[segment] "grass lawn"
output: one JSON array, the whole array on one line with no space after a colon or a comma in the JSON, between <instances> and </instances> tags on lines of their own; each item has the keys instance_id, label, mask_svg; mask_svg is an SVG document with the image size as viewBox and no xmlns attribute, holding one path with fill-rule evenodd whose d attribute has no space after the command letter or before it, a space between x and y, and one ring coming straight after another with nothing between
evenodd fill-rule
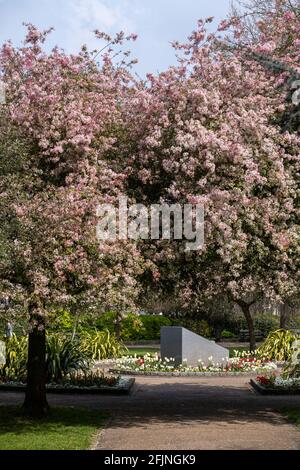
<instances>
[{"instance_id":1,"label":"grass lawn","mask_svg":"<svg viewBox=\"0 0 300 470\"><path fill-rule=\"evenodd\" d=\"M128 348L128 352L124 352L124 355L128 355L133 356L136 354L138 356L142 356L142 357L146 354L154 354L155 352L159 352L159 348L130 348L132 347ZM249 351L249 348L241 347L238 347L234 348L229 348L230 353L230 357L234 357L234 350L237 350L241 352L244 351Z\"/></svg>"},{"instance_id":2,"label":"grass lawn","mask_svg":"<svg viewBox=\"0 0 300 470\"><path fill-rule=\"evenodd\" d=\"M64 408L52 408L49 417L39 420L31 420L21 415L20 408L9 406L0 406L0 450L82 450L90 448L96 434L104 424L107 417L103 412L72 407Z\"/></svg>"},{"instance_id":3,"label":"grass lawn","mask_svg":"<svg viewBox=\"0 0 300 470\"><path fill-rule=\"evenodd\" d=\"M284 415L287 416L288 419L299 427L300 427L300 408L289 408L283 410Z\"/></svg>"},{"instance_id":4,"label":"grass lawn","mask_svg":"<svg viewBox=\"0 0 300 470\"><path fill-rule=\"evenodd\" d=\"M146 354L155 354L155 353L160 351L160 349L158 348L146 348L148 347L142 348L133 348L129 347L127 352L126 350L124 353L124 355L128 355L133 356L136 354L138 356L143 356Z\"/></svg>"}]
</instances>

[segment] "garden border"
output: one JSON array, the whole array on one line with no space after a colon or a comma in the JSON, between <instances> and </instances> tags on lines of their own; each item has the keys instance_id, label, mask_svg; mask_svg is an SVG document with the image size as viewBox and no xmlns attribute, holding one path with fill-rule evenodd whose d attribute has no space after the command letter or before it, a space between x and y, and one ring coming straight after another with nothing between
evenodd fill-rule
<instances>
[{"instance_id":1,"label":"garden border","mask_svg":"<svg viewBox=\"0 0 300 470\"><path fill-rule=\"evenodd\" d=\"M93 386L88 387L72 386L52 385L46 386L46 393L69 394L112 394L114 395L129 394L135 382L134 378L127 378L121 378L123 383L112 386L99 386L101 387ZM26 388L26 384L20 383L14 383L0 383L0 391L17 392L24 392Z\"/></svg>"},{"instance_id":2,"label":"garden border","mask_svg":"<svg viewBox=\"0 0 300 470\"><path fill-rule=\"evenodd\" d=\"M144 371L122 370L116 369L109 369L109 372L120 375L138 376L175 377L185 377L189 376L200 377L221 377L244 376L249 377L256 376L261 372L257 371L237 372L168 372L158 371L156 372Z\"/></svg>"},{"instance_id":3,"label":"garden border","mask_svg":"<svg viewBox=\"0 0 300 470\"><path fill-rule=\"evenodd\" d=\"M278 389L265 387L258 383L255 379L251 379L250 381L250 385L252 386L255 391L262 395L300 395L300 389L298 390Z\"/></svg>"}]
</instances>

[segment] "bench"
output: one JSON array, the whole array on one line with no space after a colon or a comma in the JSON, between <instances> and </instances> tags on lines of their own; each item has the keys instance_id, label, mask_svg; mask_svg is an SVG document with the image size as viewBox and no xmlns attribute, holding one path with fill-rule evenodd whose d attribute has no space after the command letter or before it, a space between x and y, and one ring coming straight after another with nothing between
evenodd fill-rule
<instances>
[{"instance_id":1,"label":"bench","mask_svg":"<svg viewBox=\"0 0 300 470\"><path fill-rule=\"evenodd\" d=\"M248 342L250 339L249 334L249 330L247 329L243 330L240 330L239 335L239 340L242 342ZM264 339L263 333L259 330L255 330L254 332L256 341L260 341Z\"/></svg>"}]
</instances>

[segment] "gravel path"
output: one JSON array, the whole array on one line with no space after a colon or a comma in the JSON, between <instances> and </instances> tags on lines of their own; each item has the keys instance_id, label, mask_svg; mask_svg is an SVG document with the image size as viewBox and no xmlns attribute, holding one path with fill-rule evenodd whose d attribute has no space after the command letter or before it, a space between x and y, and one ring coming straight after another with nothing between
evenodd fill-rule
<instances>
[{"instance_id":1,"label":"gravel path","mask_svg":"<svg viewBox=\"0 0 300 470\"><path fill-rule=\"evenodd\" d=\"M172 378L137 377L132 393L128 396L100 396L48 395L50 405L73 405L106 410L110 412L111 417L105 429L99 434L96 448L110 450L135 450L142 449L157 450L170 449L174 450L187 449L199 450L204 449L257 449L300 450L300 429L290 423L277 412L286 406L300 408L300 396L261 396L256 394L248 384L249 378L243 377L218 377L196 378L192 377ZM23 398L22 394L0 392L0 404L19 404Z\"/></svg>"}]
</instances>

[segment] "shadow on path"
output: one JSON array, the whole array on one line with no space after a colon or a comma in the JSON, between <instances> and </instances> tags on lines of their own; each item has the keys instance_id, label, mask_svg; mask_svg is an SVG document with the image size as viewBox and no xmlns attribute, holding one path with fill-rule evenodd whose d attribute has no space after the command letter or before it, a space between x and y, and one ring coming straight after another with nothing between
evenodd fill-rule
<instances>
[{"instance_id":1,"label":"shadow on path","mask_svg":"<svg viewBox=\"0 0 300 470\"><path fill-rule=\"evenodd\" d=\"M99 438L97 448L114 449L224 449L300 449L300 429L289 423L283 416L276 412L285 407L300 407L300 396L262 396L255 393L248 383L250 378L242 377L168 378L138 377L132 392L129 396L49 395L48 399L52 406L77 406L108 411L112 417L108 426ZM1 392L0 397L0 404L16 404L22 401L22 394Z\"/></svg>"}]
</instances>

